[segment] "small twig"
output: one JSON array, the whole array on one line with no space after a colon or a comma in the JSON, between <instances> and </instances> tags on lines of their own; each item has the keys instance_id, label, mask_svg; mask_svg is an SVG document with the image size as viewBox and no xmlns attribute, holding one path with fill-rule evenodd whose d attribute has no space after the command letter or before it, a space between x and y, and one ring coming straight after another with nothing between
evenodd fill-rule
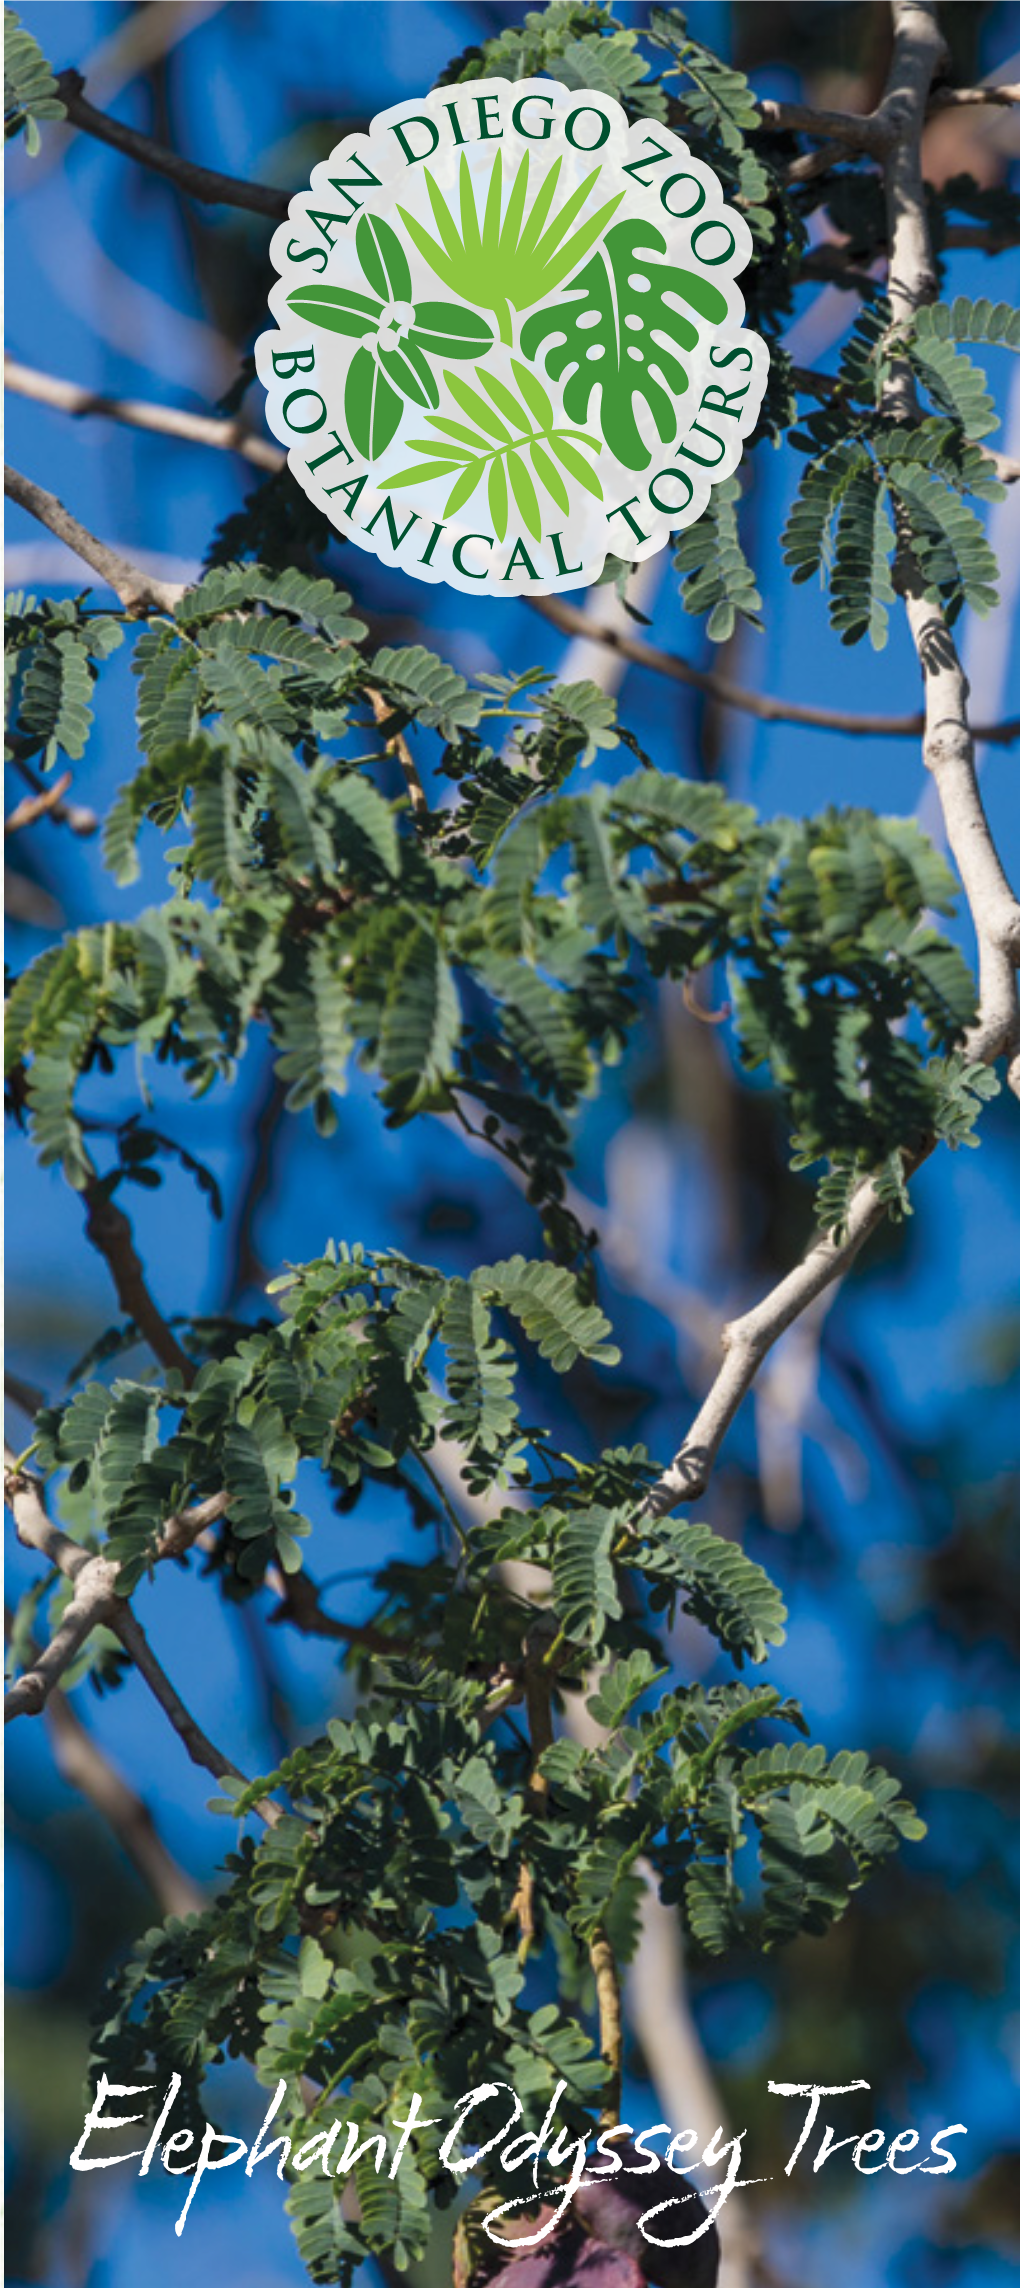
<instances>
[{"instance_id":1,"label":"small twig","mask_svg":"<svg viewBox=\"0 0 1020 2288\"><path fill-rule=\"evenodd\" d=\"M287 464L284 449L252 432L241 420L216 418L142 400L106 396L40 370L22 364L7 356L4 363L4 386L22 396L77 418L91 415L104 417L132 428L234 453L266 471L277 471Z\"/></svg>"},{"instance_id":2,"label":"small twig","mask_svg":"<svg viewBox=\"0 0 1020 2288\"><path fill-rule=\"evenodd\" d=\"M180 189L203 204L226 205L279 220L287 218L288 192L248 182L193 163L152 138L120 122L93 106L83 95L84 79L79 72L70 68L57 75L57 92L72 125L176 183Z\"/></svg>"},{"instance_id":3,"label":"small twig","mask_svg":"<svg viewBox=\"0 0 1020 2288\"><path fill-rule=\"evenodd\" d=\"M868 1237L884 1218L885 1206L875 1183L869 1179L860 1186L850 1205L842 1238L828 1232L818 1235L800 1262L750 1311L724 1328L721 1342L725 1356L706 1397L673 1460L647 1495L635 1521L664 1514L677 1505L699 1497L706 1489L722 1440L771 1347L801 1313L848 1269ZM909 1172L913 1173L934 1147L931 1143L914 1154Z\"/></svg>"},{"instance_id":4,"label":"small twig","mask_svg":"<svg viewBox=\"0 0 1020 2288\"><path fill-rule=\"evenodd\" d=\"M221 1780L228 1777L248 1786L247 1779L234 1762L215 1746L189 1711L153 1651L143 1628L130 1607L125 1605L114 1625L118 1637L181 1740L191 1761ZM255 1807L266 1825L274 1825L282 1815L280 1809L268 1799L264 1799Z\"/></svg>"},{"instance_id":5,"label":"small twig","mask_svg":"<svg viewBox=\"0 0 1020 2288\"><path fill-rule=\"evenodd\" d=\"M61 799L47 805L48 814L55 823L65 824L70 831L81 837L90 837L98 830L99 816L91 809L76 803L66 803ZM46 791L46 783L33 769L27 761L14 753L10 758L13 767L37 796Z\"/></svg>"},{"instance_id":6,"label":"small twig","mask_svg":"<svg viewBox=\"0 0 1020 2288\"><path fill-rule=\"evenodd\" d=\"M136 1251L129 1219L103 1189L99 1178L93 1178L81 1193L87 1209L86 1235L108 1265L121 1309L134 1323L159 1362L168 1370L177 1370L188 1387L194 1381L195 1368L149 1292L142 1263Z\"/></svg>"},{"instance_id":7,"label":"small twig","mask_svg":"<svg viewBox=\"0 0 1020 2288\"><path fill-rule=\"evenodd\" d=\"M547 1645L541 1627L537 1625L524 1645L523 1680L531 1759L527 1790L528 1805L533 1812L542 1812L548 1801L550 1784L540 1768L541 1757L553 1740L552 1711L552 1679L543 1656ZM527 1858L522 1855L511 1911L517 1918L519 1930L518 1961L523 1966L537 1935L536 1892L533 1870Z\"/></svg>"},{"instance_id":8,"label":"small twig","mask_svg":"<svg viewBox=\"0 0 1020 2288\"><path fill-rule=\"evenodd\" d=\"M371 705L376 722L382 732L386 751L396 754L405 778L413 813L419 825L424 825L431 819L429 805L415 762L404 734L399 732L386 736L386 725L394 718L394 711L382 693L373 687L365 686L365 693Z\"/></svg>"},{"instance_id":9,"label":"small twig","mask_svg":"<svg viewBox=\"0 0 1020 2288\"><path fill-rule=\"evenodd\" d=\"M66 770L48 787L44 787L37 793L24 797L4 819L4 838L23 830L62 807L62 798L72 784L72 773Z\"/></svg>"},{"instance_id":10,"label":"small twig","mask_svg":"<svg viewBox=\"0 0 1020 2288\"><path fill-rule=\"evenodd\" d=\"M321 1591L306 1570L285 1576L280 1569L271 1566L266 1575L266 1584L278 1595L279 1603L269 1617L270 1625L290 1624L303 1634L363 1648L390 1659L401 1650L399 1642L370 1624L346 1623L324 1611L321 1604Z\"/></svg>"},{"instance_id":11,"label":"small twig","mask_svg":"<svg viewBox=\"0 0 1020 2288\"><path fill-rule=\"evenodd\" d=\"M85 527L64 507L57 497L6 464L4 472L4 493L51 531L96 571L131 615L152 611L171 612L185 591L184 584L162 582L149 575L115 551Z\"/></svg>"},{"instance_id":12,"label":"small twig","mask_svg":"<svg viewBox=\"0 0 1020 2288\"><path fill-rule=\"evenodd\" d=\"M600 2118L604 2129L619 2125L623 2059L623 2027L620 1982L614 1955L604 1930L599 1926L589 1943L589 1958L595 1981L599 2023L599 2047L607 2068L606 2091Z\"/></svg>"}]
</instances>

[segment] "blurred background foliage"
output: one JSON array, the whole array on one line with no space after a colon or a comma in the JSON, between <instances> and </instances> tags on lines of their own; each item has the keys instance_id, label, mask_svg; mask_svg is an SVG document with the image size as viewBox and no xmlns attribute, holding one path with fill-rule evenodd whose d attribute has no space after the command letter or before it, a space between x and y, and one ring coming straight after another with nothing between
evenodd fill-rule
<instances>
[{"instance_id":1,"label":"blurred background foliage","mask_svg":"<svg viewBox=\"0 0 1020 2288\"><path fill-rule=\"evenodd\" d=\"M693 2013L732 2120L747 2128L777 2282L999 2288L1020 2255L1020 2181L1009 2148L1020 2062L1016 1463L1018 1169L1002 1098L985 1112L981 1152L937 1156L916 1179L912 1220L881 1232L838 1296L781 1345L730 1436L703 1513L768 1566L790 1604L790 1639L767 1673L800 1692L818 1738L859 1743L897 1772L929 1832L874 1878L837 1930L767 1962L733 1958L691 1972ZM578 1186L609 1233L603 1292L626 1362L611 1387L580 1364L562 1385L535 1372L535 1408L574 1452L635 1438L669 1452L704 1385L718 1325L790 1264L810 1229L810 1185L790 1172L773 1098L737 1072L726 1025L705 1025L674 990L645 984L643 1025L578 1130ZM174 2188L117 2174L71 2178L66 2161L80 2126L87 2022L107 1970L152 1918L152 1900L106 1828L60 1775L44 1725L21 1724L8 1755L10 2278L68 2288L221 2275L234 2288L266 2288L301 2278L275 2182L220 2180L189 2243L173 2237ZM432 83L453 55L522 20L522 7L449 0L197 0L137 8L91 0L25 0L22 16L55 64L86 71L89 98L207 164L288 187L377 110ZM188 1111L187 1139L221 1185L220 1222L180 1168L133 1210L153 1284L166 1310L252 1307L280 1263L318 1253L327 1235L400 1246L453 1272L536 1245L534 1216L502 1174L438 1126L388 1132L366 1082L353 1087L332 1140L283 1115L266 1048L252 1048L235 1085ZM16 150L9 169L9 352L96 389L207 409L230 388L266 312L269 226L258 217L200 207L83 135L51 127L35 162ZM760 724L616 660L621 716L662 768L717 779L768 814L840 800L935 820L917 744ZM12 402L8 455L111 541L175 579L194 575L214 529L237 514L252 473L227 456ZM764 447L753 456L743 534L765 604L765 626L715 650L683 612L665 555L640 589L657 641L753 686L802 701L904 711L917 704L915 664L901 627L879 659L838 649L814 589L790 589L777 546L797 470ZM184 1640L197 1714L254 1770L351 1701L332 1648L267 1628L254 1608L195 1607L177 1575L162 1590L157 1635L169 1658ZM9 1363L51 1397L111 1316L101 1263L81 1248L78 1203L17 1135L9 1149ZM809 0L694 1L691 29L770 95L863 110L878 100L889 47L885 6ZM560 638L519 603L482 603L413 583L331 540L325 559L380 643L424 640L467 673L544 666L566 679L605 671L605 654ZM965 2156L954 2178L864 2182L848 2171L784 2178L791 2109L767 2095L768 2078L870 2082L844 2127L968 2124ZM204 1817L201 1786L132 1682L113 1703L82 1688L81 1718L155 1808L167 1845L198 1884L212 1883L223 1832ZM13 850L11 956L18 969L59 930L110 910L97 847L42 821ZM1020 681L1009 641L1020 569L1016 498L990 515L1003 568L1004 611L963 631L978 716L1016 713ZM1005 115L960 111L934 121L924 146L927 175L1002 183L1011 158ZM1019 75L1020 10L977 3L943 9L957 80ZM80 798L105 809L131 763L128 660L105 669ZM18 512L9 519L7 586L79 593L81 568ZM788 340L804 363L829 365L853 318L853 298L819 285L800 290ZM1020 865L1014 753L986 750L985 797L1007 869ZM1020 257L953 253L947 291L1015 300ZM1005 452L1020 456L1020 391L992 352ZM636 2045L628 2053L628 2117L643 2126L659 2112ZM358 1618L360 1537L343 1540L329 1569ZM674 1639L678 1675L691 1676L708 1643L681 1622ZM156 1117L172 1133L185 1098L164 1072ZM253 2127L262 2104L239 2071L233 2113ZM413 2288L440 2288L445 2256L439 2244ZM148 851L139 899L154 893L160 860ZM27 1587L32 1563L15 1554L10 1588ZM646 9L620 5L618 19L640 30Z\"/></svg>"}]
</instances>

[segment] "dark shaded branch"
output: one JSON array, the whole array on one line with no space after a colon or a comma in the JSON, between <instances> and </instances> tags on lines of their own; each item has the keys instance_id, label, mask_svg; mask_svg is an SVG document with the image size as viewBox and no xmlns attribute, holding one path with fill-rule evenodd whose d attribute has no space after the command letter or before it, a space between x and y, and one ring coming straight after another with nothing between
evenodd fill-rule
<instances>
[{"instance_id":1,"label":"dark shaded branch","mask_svg":"<svg viewBox=\"0 0 1020 2288\"><path fill-rule=\"evenodd\" d=\"M86 1236L106 1261L122 1312L132 1320L162 1366L179 1372L186 1385L191 1385L196 1370L149 1292L141 1260L135 1248L131 1224L127 1216L107 1195L97 1177L86 1186L82 1194L87 1209Z\"/></svg>"},{"instance_id":2,"label":"dark shaded branch","mask_svg":"<svg viewBox=\"0 0 1020 2288\"><path fill-rule=\"evenodd\" d=\"M73 126L174 182L183 192L206 205L226 205L279 220L287 218L288 193L211 170L189 160L145 134L116 120L91 104L82 93L86 82L78 71L69 68L57 75L57 93Z\"/></svg>"}]
</instances>

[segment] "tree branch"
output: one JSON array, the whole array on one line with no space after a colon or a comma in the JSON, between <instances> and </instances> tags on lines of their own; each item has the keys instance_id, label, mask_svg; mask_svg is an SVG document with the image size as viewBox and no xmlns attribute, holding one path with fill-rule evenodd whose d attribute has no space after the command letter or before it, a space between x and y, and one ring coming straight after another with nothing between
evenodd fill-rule
<instances>
[{"instance_id":1,"label":"tree branch","mask_svg":"<svg viewBox=\"0 0 1020 2288\"><path fill-rule=\"evenodd\" d=\"M51 1696L46 1714L55 1760L63 1778L85 1798L107 1823L121 1847L152 1894L162 1915L181 1917L201 1911L207 1902L201 1890L170 1852L158 1831L148 1804L137 1794L81 1721L64 1692L58 1687Z\"/></svg>"},{"instance_id":2,"label":"tree branch","mask_svg":"<svg viewBox=\"0 0 1020 2288\"><path fill-rule=\"evenodd\" d=\"M50 1692L46 1708L46 1721L52 1742L55 1763L63 1778L98 1812L150 1891L163 1916L184 1916L201 1910L207 1904L203 1893L169 1851L157 1829L149 1806L133 1789L77 1715L65 1692L57 1684ZM14 1623L9 1609L5 1608L5 1632L9 1641Z\"/></svg>"},{"instance_id":3,"label":"tree branch","mask_svg":"<svg viewBox=\"0 0 1020 2288\"><path fill-rule=\"evenodd\" d=\"M80 72L70 68L57 75L57 94L72 125L174 182L183 192L203 204L226 205L279 220L287 218L288 192L236 178L196 164L144 134L120 122L93 106L82 93L85 82Z\"/></svg>"},{"instance_id":4,"label":"tree branch","mask_svg":"<svg viewBox=\"0 0 1020 2288\"><path fill-rule=\"evenodd\" d=\"M4 838L19 832L45 817L62 810L62 798L72 784L72 773L66 770L48 786L43 785L38 791L23 798L4 819Z\"/></svg>"},{"instance_id":5,"label":"tree branch","mask_svg":"<svg viewBox=\"0 0 1020 2288\"><path fill-rule=\"evenodd\" d=\"M886 1209L873 1180L862 1183L851 1202L843 1236L837 1240L830 1231L819 1235L796 1266L756 1306L722 1330L724 1360L688 1432L671 1463L648 1494L639 1517L662 1515L678 1504L699 1497L705 1490L724 1436L773 1344L804 1310L848 1269L866 1240L882 1220ZM914 1156L909 1173L913 1173L934 1147L930 1143Z\"/></svg>"},{"instance_id":6,"label":"tree branch","mask_svg":"<svg viewBox=\"0 0 1020 2288\"><path fill-rule=\"evenodd\" d=\"M95 1176L81 1193L87 1207L86 1236L108 1264L119 1304L126 1317L131 1319L159 1362L168 1370L178 1371L187 1387L193 1382L196 1369L157 1306L148 1289L143 1266L135 1248L130 1220L103 1189L100 1179Z\"/></svg>"},{"instance_id":7,"label":"tree branch","mask_svg":"<svg viewBox=\"0 0 1020 2288\"><path fill-rule=\"evenodd\" d=\"M768 722L779 722L832 730L852 736L917 737L924 729L925 715L864 715L818 706L803 705L752 691L713 670L699 670L677 655L632 636L593 624L584 612L561 597L527 598L531 608L564 632L601 643L647 669L700 690L722 704ZM974 735L989 744L1009 744L1020 735L1020 717L993 726L984 726Z\"/></svg>"},{"instance_id":8,"label":"tree branch","mask_svg":"<svg viewBox=\"0 0 1020 2288\"><path fill-rule=\"evenodd\" d=\"M98 815L90 808L74 803L66 803L60 799L46 804L46 811L55 823L66 824L71 832L82 837L90 837L97 831L99 823ZM36 797L49 791L43 778L37 774L27 760L13 753L10 758L12 766L31 789ZM5 824L5 830L15 831L13 822L17 817L17 810Z\"/></svg>"},{"instance_id":9,"label":"tree branch","mask_svg":"<svg viewBox=\"0 0 1020 2288\"><path fill-rule=\"evenodd\" d=\"M607 2070L606 2092L601 2114L601 2126L614 2127L619 2124L623 2060L623 2030L620 1982L614 1955L605 1932L600 1926L589 1943L589 1958L595 1981L599 2023L599 2045Z\"/></svg>"},{"instance_id":10,"label":"tree branch","mask_svg":"<svg viewBox=\"0 0 1020 2288\"><path fill-rule=\"evenodd\" d=\"M980 1001L978 1020L966 1039L972 1059L990 1063L1003 1053L1011 1055L1010 1083L1020 1092L1020 1013L1016 971L1020 960L1020 906L1007 879L990 832L976 771L975 742L983 734L971 728L967 716L968 686L956 645L940 605L925 594L925 583L910 544L909 519L901 518L897 579L925 685L924 762L934 778L943 814L947 840L964 888L978 944ZM884 166L890 253L889 299L893 326L904 326L938 291L921 163L921 135L930 85L946 54L933 0L892 0L895 38L889 97L895 105L899 129ZM892 418L911 424L920 417L914 377L907 360L893 364L884 392L882 409Z\"/></svg>"},{"instance_id":11,"label":"tree branch","mask_svg":"<svg viewBox=\"0 0 1020 2288\"><path fill-rule=\"evenodd\" d=\"M126 1599L116 1594L117 1567L108 1559L92 1554L53 1524L46 1511L41 1482L35 1474L18 1468L14 1455L5 1447L4 1496L13 1514L19 1540L45 1557L74 1583L74 1598L55 1637L30 1670L10 1687L5 1699L5 1720L22 1713L39 1713L58 1679L92 1629L101 1623L112 1629L177 1732L192 1762L221 1779L228 1777L249 1784L237 1766L212 1743L185 1705L152 1650L144 1630ZM256 1807L266 1824L274 1824L282 1814L268 1799Z\"/></svg>"},{"instance_id":12,"label":"tree branch","mask_svg":"<svg viewBox=\"0 0 1020 2288\"><path fill-rule=\"evenodd\" d=\"M888 87L882 102L874 112L860 115L770 99L758 99L763 124L778 131L804 134L812 139L828 141L881 158L889 149L897 131L894 100L890 102L891 91ZM1009 107L1020 102L1020 85L991 83L965 88L941 87L929 93L921 120L945 109L976 106Z\"/></svg>"},{"instance_id":13,"label":"tree branch","mask_svg":"<svg viewBox=\"0 0 1020 2288\"><path fill-rule=\"evenodd\" d=\"M267 471L277 471L287 463L283 448L255 434L240 420L215 418L141 400L110 397L4 356L4 387L23 397L78 418L88 415L101 416L135 429L230 452Z\"/></svg>"},{"instance_id":14,"label":"tree branch","mask_svg":"<svg viewBox=\"0 0 1020 2288\"><path fill-rule=\"evenodd\" d=\"M924 758L938 789L950 849L957 865L978 940L980 1009L965 1045L975 1063L1010 1054L1009 1082L1020 1095L1020 1017L1016 975L1020 954L1020 907L1005 876L985 816L975 765L975 736L966 719L967 683L940 605L927 599L908 536L900 552L898 580L925 683ZM874 1182L868 1179L853 1197L842 1238L821 1234L794 1270L723 1334L724 1362L673 1461L649 1493L638 1517L655 1517L704 1492L723 1438L768 1351L787 1327L847 1269L885 1212ZM920 142L931 83L945 53L933 0L893 0L894 51L882 109L894 126L884 165L891 254L889 290L894 324L903 323L938 292L921 167ZM919 417L912 372L904 360L893 366L883 402L887 413L908 423ZM912 1157L911 1174L934 1147L931 1142Z\"/></svg>"},{"instance_id":15,"label":"tree branch","mask_svg":"<svg viewBox=\"0 0 1020 2288\"><path fill-rule=\"evenodd\" d=\"M149 575L98 538L69 513L57 497L5 464L4 493L57 536L100 576L130 614L143 614L150 611L170 612L185 590L183 584L162 582Z\"/></svg>"}]
</instances>

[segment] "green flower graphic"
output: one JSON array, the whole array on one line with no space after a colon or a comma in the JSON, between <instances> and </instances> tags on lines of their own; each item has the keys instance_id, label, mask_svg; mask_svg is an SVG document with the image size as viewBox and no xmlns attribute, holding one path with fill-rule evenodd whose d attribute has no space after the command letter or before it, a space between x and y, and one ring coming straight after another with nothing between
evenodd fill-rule
<instances>
[{"instance_id":1,"label":"green flower graphic","mask_svg":"<svg viewBox=\"0 0 1020 2288\"><path fill-rule=\"evenodd\" d=\"M319 283L298 288L288 296L288 308L307 323L363 341L352 359L345 387L344 410L352 446L371 460L383 453L397 432L405 399L425 410L439 406L439 392L429 358L478 360L493 345L492 329L476 311L446 302L412 303L412 279L404 250L391 224L365 213L358 224L355 239L357 255L371 293Z\"/></svg>"}]
</instances>

